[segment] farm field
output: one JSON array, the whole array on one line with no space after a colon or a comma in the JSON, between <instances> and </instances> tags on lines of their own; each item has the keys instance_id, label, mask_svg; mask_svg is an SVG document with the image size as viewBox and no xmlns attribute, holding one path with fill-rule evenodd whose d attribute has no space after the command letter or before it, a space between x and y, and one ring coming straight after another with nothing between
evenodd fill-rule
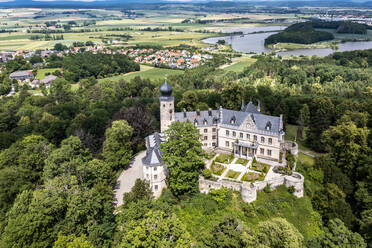
<instances>
[{"instance_id":1,"label":"farm field","mask_svg":"<svg viewBox=\"0 0 372 248\"><path fill-rule=\"evenodd\" d=\"M0 24L0 29L11 29L17 32L5 33L0 33L0 50L6 51L11 50L26 50L51 48L57 43L61 43L70 47L74 42L80 41L84 42L89 41L100 43L104 40L113 39L119 40L118 46L129 45L148 45L177 46L183 44L201 47L209 46L200 41L203 39L219 35L220 30L239 27L246 27L266 24L240 23L209 23L205 24L193 23L181 23L186 19L202 19L200 20L217 19L248 18L259 21L278 17L278 15L248 14L205 14L201 15L197 12L187 11L181 11L170 15L167 10L139 10L136 18L124 18L119 10L88 9L90 10L67 10L75 13L64 15L65 9L6 9L0 10L0 17L2 17ZM38 33L30 33L29 30L40 30L39 24L53 21L58 20L61 25L72 21L78 23L79 27L74 26L70 29L75 32L52 33L49 35L63 35L64 40L44 40L44 34ZM140 30L148 27L166 29L170 27L174 29L182 29L184 32L170 31L142 31ZM128 40L124 39L120 41L119 35L127 34L133 37ZM38 40L31 40L30 37L37 35L43 37ZM89 22L94 21L93 25L81 26L85 22ZM89 29L93 32L76 32L84 29ZM289 18L294 18L294 15L282 15L282 17ZM118 30L116 29L129 28L133 30ZM215 33L203 32L205 31L211 31Z\"/></svg>"}]
</instances>

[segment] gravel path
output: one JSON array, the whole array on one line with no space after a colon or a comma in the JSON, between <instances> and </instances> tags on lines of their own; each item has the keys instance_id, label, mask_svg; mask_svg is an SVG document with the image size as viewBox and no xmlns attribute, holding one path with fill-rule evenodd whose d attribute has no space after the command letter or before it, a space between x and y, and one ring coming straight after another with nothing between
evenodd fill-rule
<instances>
[{"instance_id":1,"label":"gravel path","mask_svg":"<svg viewBox=\"0 0 372 248\"><path fill-rule=\"evenodd\" d=\"M127 192L130 192L132 187L134 186L135 182L137 178L143 179L143 177L142 158L146 155L146 151L143 151L136 155L132 161L131 162L128 169L122 171L117 181L114 192L115 193L116 205L118 207L123 204L123 194Z\"/></svg>"}]
</instances>

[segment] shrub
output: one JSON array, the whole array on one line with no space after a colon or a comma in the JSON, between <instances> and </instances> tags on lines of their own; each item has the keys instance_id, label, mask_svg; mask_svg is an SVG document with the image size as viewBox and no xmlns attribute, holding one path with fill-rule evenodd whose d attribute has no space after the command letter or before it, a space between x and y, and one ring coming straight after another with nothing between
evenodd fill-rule
<instances>
[{"instance_id":1,"label":"shrub","mask_svg":"<svg viewBox=\"0 0 372 248\"><path fill-rule=\"evenodd\" d=\"M295 187L293 186L291 186L287 188L289 193L293 194L295 191Z\"/></svg>"},{"instance_id":2,"label":"shrub","mask_svg":"<svg viewBox=\"0 0 372 248\"><path fill-rule=\"evenodd\" d=\"M264 187L263 192L267 193L271 193L271 191L270 184L268 184Z\"/></svg>"},{"instance_id":3,"label":"shrub","mask_svg":"<svg viewBox=\"0 0 372 248\"><path fill-rule=\"evenodd\" d=\"M207 179L210 179L212 176L212 171L208 169L204 169L202 172L202 176Z\"/></svg>"}]
</instances>

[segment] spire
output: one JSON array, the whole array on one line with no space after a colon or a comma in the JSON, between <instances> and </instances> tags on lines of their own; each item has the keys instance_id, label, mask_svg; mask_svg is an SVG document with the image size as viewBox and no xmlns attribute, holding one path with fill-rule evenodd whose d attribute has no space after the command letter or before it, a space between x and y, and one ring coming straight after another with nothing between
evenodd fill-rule
<instances>
[{"instance_id":1,"label":"spire","mask_svg":"<svg viewBox=\"0 0 372 248\"><path fill-rule=\"evenodd\" d=\"M258 102L257 111L260 112L260 101L258 99Z\"/></svg>"},{"instance_id":2,"label":"spire","mask_svg":"<svg viewBox=\"0 0 372 248\"><path fill-rule=\"evenodd\" d=\"M244 103L244 99L242 99L241 111L244 111L244 106L245 108Z\"/></svg>"}]
</instances>

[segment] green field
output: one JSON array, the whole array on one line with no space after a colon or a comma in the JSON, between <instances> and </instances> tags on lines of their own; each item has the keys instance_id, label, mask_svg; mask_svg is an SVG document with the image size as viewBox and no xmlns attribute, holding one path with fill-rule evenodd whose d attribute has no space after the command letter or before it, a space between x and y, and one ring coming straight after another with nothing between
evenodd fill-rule
<instances>
[{"instance_id":1,"label":"green field","mask_svg":"<svg viewBox=\"0 0 372 248\"><path fill-rule=\"evenodd\" d=\"M235 62L233 64L223 68L226 71L231 71L239 73L243 72L245 68L249 66L255 62L257 60L250 58L246 58L241 61Z\"/></svg>"},{"instance_id":2,"label":"green field","mask_svg":"<svg viewBox=\"0 0 372 248\"><path fill-rule=\"evenodd\" d=\"M59 72L60 68L49 68L45 69L38 69L37 74L35 78L36 79L40 80L45 78L47 73L50 73L51 74L57 70L58 70Z\"/></svg>"},{"instance_id":3,"label":"green field","mask_svg":"<svg viewBox=\"0 0 372 248\"><path fill-rule=\"evenodd\" d=\"M299 152L298 155L298 160L299 160L304 163L307 163L312 166L315 164L315 159L312 157L301 152Z\"/></svg>"},{"instance_id":4,"label":"green field","mask_svg":"<svg viewBox=\"0 0 372 248\"><path fill-rule=\"evenodd\" d=\"M149 66L141 65L141 70L138 72L132 72L122 75L101 79L99 80L105 80L118 81L121 79L130 80L138 76L145 78L156 80L160 79L164 79L167 74L167 76L172 75L177 75L182 74L185 72L181 70L178 70L151 67Z\"/></svg>"}]
</instances>

